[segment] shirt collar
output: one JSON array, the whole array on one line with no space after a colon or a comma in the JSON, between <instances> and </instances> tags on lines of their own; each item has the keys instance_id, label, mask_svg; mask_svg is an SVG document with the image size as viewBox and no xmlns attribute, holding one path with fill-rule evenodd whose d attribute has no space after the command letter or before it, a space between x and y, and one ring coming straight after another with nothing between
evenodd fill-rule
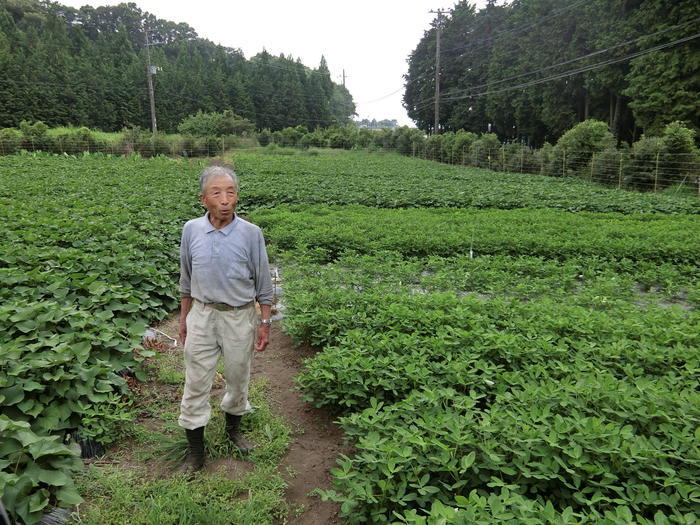
<instances>
[{"instance_id":1,"label":"shirt collar","mask_svg":"<svg viewBox=\"0 0 700 525\"><path fill-rule=\"evenodd\" d=\"M239 218L237 214L235 214L233 219L228 225L221 229L215 228L211 223L209 219L209 210L205 213L206 227L205 232L208 233L215 231L219 231L223 234L227 236L236 226L239 221Z\"/></svg>"}]
</instances>

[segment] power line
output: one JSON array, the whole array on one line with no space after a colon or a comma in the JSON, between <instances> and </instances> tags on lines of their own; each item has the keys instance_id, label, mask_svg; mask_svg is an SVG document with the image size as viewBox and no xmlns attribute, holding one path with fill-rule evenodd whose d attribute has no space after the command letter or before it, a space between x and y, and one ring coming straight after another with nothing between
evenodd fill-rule
<instances>
[{"instance_id":1,"label":"power line","mask_svg":"<svg viewBox=\"0 0 700 525\"><path fill-rule=\"evenodd\" d=\"M626 60L695 38L697 35L687 39L683 38L669 43L656 46L621 57L606 60L588 66L584 66L551 76L496 90L489 90L473 94L474 90L485 87L490 87L511 80L528 76L604 53L673 30L686 26L699 21L700 16L689 21L652 33L591 53L562 62L535 70L506 78L487 82L464 90L452 91L444 96L443 101L448 102L477 96L481 96L530 86L587 71ZM420 100L414 104L414 109L418 110L426 107L433 101L432 97Z\"/></svg>"},{"instance_id":2,"label":"power line","mask_svg":"<svg viewBox=\"0 0 700 525\"><path fill-rule=\"evenodd\" d=\"M442 50L440 53L445 54L455 50L463 49L480 43L484 43L501 37L502 36L536 25L544 21L551 19L568 10L576 7L590 0L580 0L569 5L559 9L548 15L537 20L515 27L492 36L471 42L462 46L458 46ZM426 72L411 79L398 89L388 94L373 100L361 103L365 104L379 101L389 97L397 93L412 84L428 76L431 72ZM462 55L458 55L455 59Z\"/></svg>"},{"instance_id":3,"label":"power line","mask_svg":"<svg viewBox=\"0 0 700 525\"><path fill-rule=\"evenodd\" d=\"M696 38L700 37L700 32L696 34L656 46L621 57L611 59L587 66L582 67L540 79L496 90L458 96L450 98L444 99L445 102L459 100L472 97L488 95L535 85L595 69L634 58L669 47L692 40Z\"/></svg>"},{"instance_id":4,"label":"power line","mask_svg":"<svg viewBox=\"0 0 700 525\"><path fill-rule=\"evenodd\" d=\"M662 29L658 31L617 44L601 50L596 51L552 65L546 66L536 70L511 76L506 78L493 81L471 87L465 90L458 90L453 92L445 93L445 97L459 94L463 94L484 87L491 86L519 78L525 77L561 66L589 58L629 45L633 44L652 37L660 35L669 31L675 30L700 21L700 16L689 21Z\"/></svg>"}]
</instances>

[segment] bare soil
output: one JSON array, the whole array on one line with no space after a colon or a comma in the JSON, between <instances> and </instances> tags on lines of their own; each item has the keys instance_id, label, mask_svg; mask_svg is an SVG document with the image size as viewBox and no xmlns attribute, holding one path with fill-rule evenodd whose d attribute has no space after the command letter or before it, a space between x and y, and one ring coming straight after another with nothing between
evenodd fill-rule
<instances>
[{"instance_id":1,"label":"bare soil","mask_svg":"<svg viewBox=\"0 0 700 525\"><path fill-rule=\"evenodd\" d=\"M287 483L286 498L291 510L286 522L290 525L330 525L343 523L338 517L339 505L333 502L325 502L310 493L316 489L329 489L331 485L330 469L336 466L336 460L340 454L350 454L351 448L343 443L343 433L330 414L302 401L295 387L294 379L300 372L303 360L312 356L318 351L307 346L295 347L289 337L284 334L277 323L273 323L270 343L265 351L256 353L252 369L252 379L263 377L269 380L269 401L274 412L285 420L292 430L292 440L288 450L279 467L280 473ZM234 475L237 470L247 468L244 462L229 458L220 460L224 464L210 465L207 470L214 468L232 470ZM176 313L157 328L176 338L180 314Z\"/></svg>"}]
</instances>

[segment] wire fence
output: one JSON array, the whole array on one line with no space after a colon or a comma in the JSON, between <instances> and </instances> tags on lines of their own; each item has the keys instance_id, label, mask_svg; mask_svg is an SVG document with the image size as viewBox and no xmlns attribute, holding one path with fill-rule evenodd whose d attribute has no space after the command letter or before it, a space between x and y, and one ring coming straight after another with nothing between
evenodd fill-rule
<instances>
[{"instance_id":1,"label":"wire fence","mask_svg":"<svg viewBox=\"0 0 700 525\"><path fill-rule=\"evenodd\" d=\"M139 154L144 157L151 157L159 155L190 157L207 157L218 156L233 148L239 147L258 146L256 138L230 136L226 137L180 137L173 139L156 135L143 140L121 139L117 141L107 141L96 139L81 140L68 136L60 137L24 138L18 141L5 141L0 138L0 156L14 154L23 151L34 152L41 151L51 153L74 155L85 153L99 153L117 155Z\"/></svg>"},{"instance_id":2,"label":"wire fence","mask_svg":"<svg viewBox=\"0 0 700 525\"><path fill-rule=\"evenodd\" d=\"M672 187L674 191L682 191L700 196L700 157L692 153L668 153L660 151L653 153L638 153L628 150L607 150L602 152L580 151L553 148L536 150L520 144L506 144L498 147L488 148L478 145L450 149L426 148L415 144L408 155L449 164L476 167L501 172L541 175L556 177L574 177L620 189L660 192Z\"/></svg>"},{"instance_id":3,"label":"wire fence","mask_svg":"<svg viewBox=\"0 0 700 525\"><path fill-rule=\"evenodd\" d=\"M533 149L518 143L487 147L478 142L468 146L446 148L434 147L425 142L415 142L403 146L374 144L334 148L376 151L393 151L405 155L448 164L481 168L497 172L542 175L559 178L574 177L614 188L650 192L670 191L700 196L700 159L697 154L669 153L661 151L640 153L632 150L608 150L601 152L580 151L552 148ZM200 138L181 136L170 138L155 135L143 140L123 138L117 141L107 141L94 139L80 140L73 137L44 137L37 140L27 138L11 143L0 139L0 156L26 151L43 151L51 153L75 155L86 152L119 155L137 154L143 157L162 155L180 157L210 157L221 156L232 150L260 146L255 137L210 137ZM279 145L273 141L260 151L290 153L290 144ZM292 146L291 153L302 148Z\"/></svg>"}]
</instances>

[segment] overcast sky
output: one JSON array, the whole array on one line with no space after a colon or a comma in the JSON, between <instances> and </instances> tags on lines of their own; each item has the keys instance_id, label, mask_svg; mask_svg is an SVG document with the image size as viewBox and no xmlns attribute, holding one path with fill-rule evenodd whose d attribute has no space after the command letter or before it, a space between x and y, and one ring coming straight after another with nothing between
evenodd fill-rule
<instances>
[{"instance_id":1,"label":"overcast sky","mask_svg":"<svg viewBox=\"0 0 700 525\"><path fill-rule=\"evenodd\" d=\"M456 0L295 0L227 0L134 0L141 10L149 12L160 18L178 23L183 21L193 27L199 36L227 47L240 48L248 59L265 48L269 53L291 55L311 67L317 67L323 54L326 58L334 81L341 84L343 69L346 73L346 86L354 97L359 118L396 119L400 125L413 125L401 104L403 93L403 75L407 70L407 58L419 41L435 16L430 10L452 8ZM58 0L61 4L77 7L84 5L117 5L120 1L78 0ZM478 9L484 6L486 0L472 0Z\"/></svg>"}]
</instances>

